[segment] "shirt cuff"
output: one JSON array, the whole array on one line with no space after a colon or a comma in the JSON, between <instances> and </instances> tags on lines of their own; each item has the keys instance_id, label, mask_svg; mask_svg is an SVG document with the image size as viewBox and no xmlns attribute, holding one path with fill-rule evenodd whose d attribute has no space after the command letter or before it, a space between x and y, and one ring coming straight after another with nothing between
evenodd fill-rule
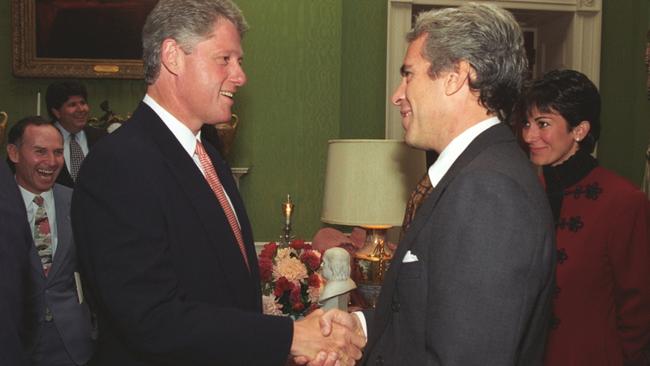
<instances>
[{"instance_id":1,"label":"shirt cuff","mask_svg":"<svg viewBox=\"0 0 650 366\"><path fill-rule=\"evenodd\" d=\"M367 339L368 335L367 326L365 316L362 311L356 311L352 313L358 317L362 327L363 332Z\"/></svg>"}]
</instances>

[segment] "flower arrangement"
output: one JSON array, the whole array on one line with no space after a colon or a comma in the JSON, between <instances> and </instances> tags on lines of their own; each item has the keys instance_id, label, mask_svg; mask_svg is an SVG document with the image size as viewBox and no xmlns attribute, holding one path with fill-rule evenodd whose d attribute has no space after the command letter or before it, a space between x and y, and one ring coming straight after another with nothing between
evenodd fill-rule
<instances>
[{"instance_id":1,"label":"flower arrangement","mask_svg":"<svg viewBox=\"0 0 650 366\"><path fill-rule=\"evenodd\" d=\"M319 272L321 264L321 253L302 240L293 240L287 244L283 245L274 242L266 243L258 257L262 285L264 314L289 316L295 319L304 316L318 307L318 301L323 284L323 280Z\"/></svg>"}]
</instances>

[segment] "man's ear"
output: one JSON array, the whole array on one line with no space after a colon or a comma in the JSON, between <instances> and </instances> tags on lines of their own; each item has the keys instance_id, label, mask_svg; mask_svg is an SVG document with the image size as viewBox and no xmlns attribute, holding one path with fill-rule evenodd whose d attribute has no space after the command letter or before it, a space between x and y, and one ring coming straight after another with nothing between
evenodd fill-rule
<instances>
[{"instance_id":1,"label":"man's ear","mask_svg":"<svg viewBox=\"0 0 650 366\"><path fill-rule=\"evenodd\" d=\"M58 110L54 108L51 108L51 111L53 115L54 115L57 120L61 119L60 118L60 114Z\"/></svg>"},{"instance_id":2,"label":"man's ear","mask_svg":"<svg viewBox=\"0 0 650 366\"><path fill-rule=\"evenodd\" d=\"M574 139L578 142L583 140L588 134L590 130L590 122L585 120L581 121L578 125L573 128L571 132L573 135Z\"/></svg>"},{"instance_id":3,"label":"man's ear","mask_svg":"<svg viewBox=\"0 0 650 366\"><path fill-rule=\"evenodd\" d=\"M18 147L14 144L9 144L6 146L7 154L8 158L16 165L19 161Z\"/></svg>"},{"instance_id":4,"label":"man's ear","mask_svg":"<svg viewBox=\"0 0 650 366\"><path fill-rule=\"evenodd\" d=\"M172 74L177 75L181 69L181 65L183 61L182 57L184 53L177 41L171 38L167 38L162 42L161 49L161 64Z\"/></svg>"},{"instance_id":5,"label":"man's ear","mask_svg":"<svg viewBox=\"0 0 650 366\"><path fill-rule=\"evenodd\" d=\"M448 96L453 94L459 91L469 80L472 75L473 69L470 64L466 61L463 60L458 62L454 68L445 75L445 92Z\"/></svg>"}]
</instances>

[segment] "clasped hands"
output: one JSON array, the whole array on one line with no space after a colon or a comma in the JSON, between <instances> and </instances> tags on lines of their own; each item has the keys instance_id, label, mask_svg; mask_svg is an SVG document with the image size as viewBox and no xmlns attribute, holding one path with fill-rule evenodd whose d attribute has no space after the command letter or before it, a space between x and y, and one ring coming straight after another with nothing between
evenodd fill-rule
<instances>
[{"instance_id":1,"label":"clasped hands","mask_svg":"<svg viewBox=\"0 0 650 366\"><path fill-rule=\"evenodd\" d=\"M351 366L362 357L362 350L366 343L366 339L359 318L355 315L339 310L331 310L327 312L318 309L303 319L295 322L293 338L291 349L291 354L298 365L319 366Z\"/></svg>"}]
</instances>

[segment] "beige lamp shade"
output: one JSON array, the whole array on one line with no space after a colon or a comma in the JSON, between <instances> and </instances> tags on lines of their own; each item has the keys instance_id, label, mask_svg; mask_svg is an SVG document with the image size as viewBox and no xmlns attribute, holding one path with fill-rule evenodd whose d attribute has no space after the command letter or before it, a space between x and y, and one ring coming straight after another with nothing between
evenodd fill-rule
<instances>
[{"instance_id":1,"label":"beige lamp shade","mask_svg":"<svg viewBox=\"0 0 650 366\"><path fill-rule=\"evenodd\" d=\"M410 148L401 140L329 140L323 204L321 220L326 223L352 226L379 227L400 226L402 222L407 200L426 169L424 152Z\"/></svg>"}]
</instances>

